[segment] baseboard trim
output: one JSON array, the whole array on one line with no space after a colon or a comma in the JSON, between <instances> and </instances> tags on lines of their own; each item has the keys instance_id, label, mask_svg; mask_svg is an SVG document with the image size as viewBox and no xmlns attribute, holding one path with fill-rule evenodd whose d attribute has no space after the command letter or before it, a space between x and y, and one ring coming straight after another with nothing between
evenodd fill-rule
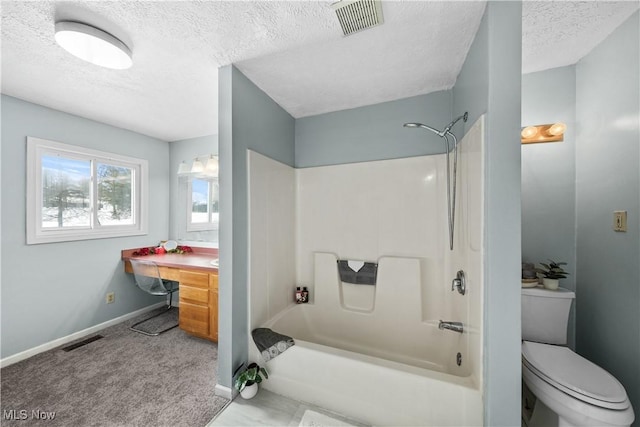
<instances>
[{"instance_id":1,"label":"baseboard trim","mask_svg":"<svg viewBox=\"0 0 640 427\"><path fill-rule=\"evenodd\" d=\"M219 385L221 384L216 384L215 389L214 391L215 395L231 400L236 396L233 395L237 393L234 393L235 390L225 386Z\"/></svg>"},{"instance_id":2,"label":"baseboard trim","mask_svg":"<svg viewBox=\"0 0 640 427\"><path fill-rule=\"evenodd\" d=\"M7 357L0 360L0 369L21 361L38 354L79 339L103 329L133 318L144 313L166 305L166 302L161 302L118 317L102 323L54 340L32 348Z\"/></svg>"}]
</instances>

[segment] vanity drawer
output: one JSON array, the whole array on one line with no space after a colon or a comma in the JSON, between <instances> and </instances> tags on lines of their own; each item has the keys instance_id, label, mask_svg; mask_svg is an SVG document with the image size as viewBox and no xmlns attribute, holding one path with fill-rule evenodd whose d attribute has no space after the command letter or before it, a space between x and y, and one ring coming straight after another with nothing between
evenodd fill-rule
<instances>
[{"instance_id":1,"label":"vanity drawer","mask_svg":"<svg viewBox=\"0 0 640 427\"><path fill-rule=\"evenodd\" d=\"M179 281L180 277L180 272L178 269L170 267L160 266L158 267L160 274L160 276L164 279L175 281Z\"/></svg>"},{"instance_id":2,"label":"vanity drawer","mask_svg":"<svg viewBox=\"0 0 640 427\"><path fill-rule=\"evenodd\" d=\"M180 283L183 283L187 285L200 287L205 288L209 288L209 274L201 272L193 271L180 270Z\"/></svg>"},{"instance_id":3,"label":"vanity drawer","mask_svg":"<svg viewBox=\"0 0 640 427\"><path fill-rule=\"evenodd\" d=\"M209 302L209 290L205 288L194 287L190 286L184 286L181 282L179 289L179 293L180 301L186 300L208 304Z\"/></svg>"}]
</instances>

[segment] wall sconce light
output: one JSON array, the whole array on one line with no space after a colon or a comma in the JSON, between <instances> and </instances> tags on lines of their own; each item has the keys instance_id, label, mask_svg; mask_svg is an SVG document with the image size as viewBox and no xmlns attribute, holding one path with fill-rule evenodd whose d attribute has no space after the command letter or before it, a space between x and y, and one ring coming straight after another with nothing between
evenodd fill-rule
<instances>
[{"instance_id":1,"label":"wall sconce light","mask_svg":"<svg viewBox=\"0 0 640 427\"><path fill-rule=\"evenodd\" d=\"M537 125L524 127L521 132L521 143L524 144L532 143L555 142L564 141L564 133L566 129L566 123L558 122L553 124Z\"/></svg>"},{"instance_id":2,"label":"wall sconce light","mask_svg":"<svg viewBox=\"0 0 640 427\"><path fill-rule=\"evenodd\" d=\"M179 164L177 175L180 176L187 176L209 178L218 176L218 157L212 154L207 157L206 166L200 159L200 157L196 157L190 167L184 160Z\"/></svg>"}]
</instances>

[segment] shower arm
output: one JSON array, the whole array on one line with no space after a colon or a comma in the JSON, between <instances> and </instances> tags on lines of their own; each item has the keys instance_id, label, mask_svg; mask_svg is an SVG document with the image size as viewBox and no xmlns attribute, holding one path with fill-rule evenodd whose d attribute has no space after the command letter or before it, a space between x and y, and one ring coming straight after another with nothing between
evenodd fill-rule
<instances>
[{"instance_id":1,"label":"shower arm","mask_svg":"<svg viewBox=\"0 0 640 427\"><path fill-rule=\"evenodd\" d=\"M447 134L453 135L450 131L453 126L461 119L465 119L464 120L465 123L468 119L468 112L465 112L464 114L458 117L454 120L441 132L440 136L442 137L446 135Z\"/></svg>"}]
</instances>

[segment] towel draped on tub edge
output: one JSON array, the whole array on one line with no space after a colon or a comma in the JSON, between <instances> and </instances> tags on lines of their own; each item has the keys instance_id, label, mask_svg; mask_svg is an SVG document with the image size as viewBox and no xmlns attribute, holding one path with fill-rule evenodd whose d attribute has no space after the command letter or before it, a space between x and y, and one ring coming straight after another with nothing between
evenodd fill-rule
<instances>
[{"instance_id":1,"label":"towel draped on tub edge","mask_svg":"<svg viewBox=\"0 0 640 427\"><path fill-rule=\"evenodd\" d=\"M295 344L293 338L276 332L268 328L257 328L252 331L252 337L258 349L266 362L274 358Z\"/></svg>"}]
</instances>

